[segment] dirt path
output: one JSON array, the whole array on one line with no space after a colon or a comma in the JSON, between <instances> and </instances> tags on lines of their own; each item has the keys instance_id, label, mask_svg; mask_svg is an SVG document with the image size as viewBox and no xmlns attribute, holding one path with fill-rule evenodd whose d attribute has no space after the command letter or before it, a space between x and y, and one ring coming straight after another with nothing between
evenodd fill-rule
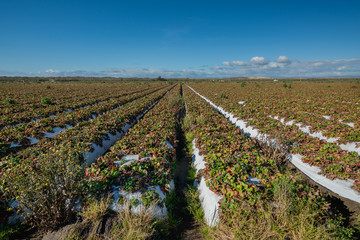
<instances>
[{"instance_id":1,"label":"dirt path","mask_svg":"<svg viewBox=\"0 0 360 240\"><path fill-rule=\"evenodd\" d=\"M204 239L200 232L200 224L195 221L190 213L186 209L187 203L184 195L184 191L187 187L187 186L193 184L187 180L188 173L189 167L191 163L191 156L188 155L186 149L184 132L180 129L178 133L178 137L179 143L177 150L177 160L178 158L177 169L175 173L176 194L179 202L174 210L174 218L181 221L181 222L174 231L170 234L169 239L180 239L191 240Z\"/></svg>"}]
</instances>

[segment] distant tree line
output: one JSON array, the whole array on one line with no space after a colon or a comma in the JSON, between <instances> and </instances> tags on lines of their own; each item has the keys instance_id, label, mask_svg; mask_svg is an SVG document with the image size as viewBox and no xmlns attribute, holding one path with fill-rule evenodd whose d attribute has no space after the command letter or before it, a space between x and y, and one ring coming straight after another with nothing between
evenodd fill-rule
<instances>
[{"instance_id":1,"label":"distant tree line","mask_svg":"<svg viewBox=\"0 0 360 240\"><path fill-rule=\"evenodd\" d=\"M93 82L99 82L104 81L108 82L123 81L166 81L168 80L160 77L156 78L125 78L103 77L16 77L0 76L0 82L53 82L82 82L86 81Z\"/></svg>"}]
</instances>

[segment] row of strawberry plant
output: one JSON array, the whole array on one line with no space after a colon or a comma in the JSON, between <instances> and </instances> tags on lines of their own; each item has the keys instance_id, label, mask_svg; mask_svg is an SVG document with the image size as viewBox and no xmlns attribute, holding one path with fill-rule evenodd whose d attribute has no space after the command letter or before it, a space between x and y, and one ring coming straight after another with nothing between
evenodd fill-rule
<instances>
[{"instance_id":1,"label":"row of strawberry plant","mask_svg":"<svg viewBox=\"0 0 360 240\"><path fill-rule=\"evenodd\" d=\"M48 117L43 119L13 127L7 127L0 132L0 140L2 148L1 149L2 154L6 154L11 148L11 143L18 143L24 146L31 144L29 137L40 139L45 137L45 132L52 133L54 128L58 128L58 132L68 125L74 126L79 123L98 116L110 110L117 108L126 103L156 91L158 89L152 89L140 93L130 94L123 97L113 98L110 100L92 105L82 108L77 111L73 111L69 113L61 113L53 117Z\"/></svg>"},{"instance_id":2,"label":"row of strawberry plant","mask_svg":"<svg viewBox=\"0 0 360 240\"><path fill-rule=\"evenodd\" d=\"M82 86L83 92L78 95L74 94L65 99L65 96L70 93L61 90L53 95L46 95L49 97L44 97L41 99L42 103L35 105L24 104L17 99L20 95L20 93L12 99L13 103L5 104L0 110L3 113L0 119L0 124L1 128L10 125L19 124L29 122L37 119L51 116L58 113L81 108L85 106L91 105L114 98L142 91L148 89L150 89L148 85L136 85L132 86L128 84L121 84L117 85L109 84L110 85L104 84L105 87L95 88L96 87L91 85L79 86L73 86L68 90L77 89ZM161 84L153 84L154 89ZM40 98L41 95L37 95L36 99Z\"/></svg>"},{"instance_id":3,"label":"row of strawberry plant","mask_svg":"<svg viewBox=\"0 0 360 240\"><path fill-rule=\"evenodd\" d=\"M253 139L247 137L236 127L204 101L188 89L183 89L188 112L187 121L191 123L195 147L203 156L206 163L200 173L206 181L206 184L212 192L221 196L220 207L220 231L222 235L231 236L236 239L261 239L273 236L276 240L291 236L295 238L329 237L337 237L344 228L340 226L341 222L333 219L338 219L326 197L317 190L304 183L302 179L297 176L293 176L283 165L283 160L272 151L266 150ZM203 178L199 185L200 197L206 204L213 203L208 199L212 196L201 193L207 191L200 186L204 182ZM351 229L345 229L346 234L352 236L355 231ZM211 215L210 220L215 216Z\"/></svg>"},{"instance_id":4,"label":"row of strawberry plant","mask_svg":"<svg viewBox=\"0 0 360 240\"><path fill-rule=\"evenodd\" d=\"M277 84L263 84L257 88L249 84L245 87L241 87L237 84L222 84L220 88L216 83L205 87L211 91L214 98L222 98L223 101L231 101L234 108L241 108L242 111L252 111L255 107L258 112L267 115L277 116L280 118L284 118L287 122L291 120L295 122L309 127L310 132L320 132L329 138L338 138L338 143L343 143L360 141L360 125L359 121L360 115L359 95L355 88L343 87L335 90L332 88L321 89L324 91L315 91L319 87L315 84L307 83L312 87L302 84L293 84L299 87L294 87L290 90L284 89ZM342 104L346 99L353 102L350 104ZM306 91L300 88L307 86Z\"/></svg>"},{"instance_id":5,"label":"row of strawberry plant","mask_svg":"<svg viewBox=\"0 0 360 240\"><path fill-rule=\"evenodd\" d=\"M255 140L244 136L236 126L230 124L228 120L212 109L210 105L201 99L189 89L184 89L184 94L188 112L188 118L192 124L196 147L200 150L200 154L204 156L206 164L205 168L201 172L202 176L206 179L206 183L213 192L222 196L223 198L220 203L220 218L221 222L236 228L241 219L237 219L230 213L239 208L239 206L245 203L249 205L253 209L261 209L264 205L276 202L276 192L280 184L285 184L289 185L288 194L298 201L307 201L311 202L314 216L318 224L322 224L322 218L329 206L320 192L296 180L292 175L284 174L284 169L279 166L279 159L274 158L269 154L265 153ZM287 231L278 226L281 230Z\"/></svg>"},{"instance_id":6,"label":"row of strawberry plant","mask_svg":"<svg viewBox=\"0 0 360 240\"><path fill-rule=\"evenodd\" d=\"M14 154L1 159L0 191L3 196L14 205L12 200L16 200L16 209L23 214L29 214L29 218L37 225L42 225L47 223L58 224L62 217L66 218L73 216L73 209L82 191L79 182L83 175L81 165L84 165L84 152L91 151L94 147L94 143L101 145L104 138L109 137L108 133L114 133L117 131L122 131L123 126L134 119L140 114L145 111L155 102L163 97L163 95L171 88L168 88L154 93L138 99L112 111L109 111L99 117L87 122L82 123L73 128L46 141L41 141L34 146Z\"/></svg>"},{"instance_id":7,"label":"row of strawberry plant","mask_svg":"<svg viewBox=\"0 0 360 240\"><path fill-rule=\"evenodd\" d=\"M1 111L7 111L7 113L18 112L29 110L30 108L34 109L36 107L42 107L41 98L45 97L50 98L55 102L53 103L61 106L64 104L69 104L70 108L74 104L72 100L75 98L80 102L90 98L95 100L102 96L104 98L121 93L131 92L137 89L143 89L150 88L150 85L146 84L124 83L115 83L111 84L97 83L71 83L41 84L31 83L27 84L15 83L2 83L0 86L0 107ZM155 85L165 85L163 84L152 84Z\"/></svg>"},{"instance_id":8,"label":"row of strawberry plant","mask_svg":"<svg viewBox=\"0 0 360 240\"><path fill-rule=\"evenodd\" d=\"M180 112L183 106L180 96L179 87L178 85L167 95L132 128L129 131L123 138L110 148L109 152L100 158L87 169L85 174L86 180L85 184L87 189L94 194L99 194L112 188L115 193L116 202L113 204L113 208L118 209L123 198L129 198L136 205L140 204L146 207L154 201L158 201L158 206L163 209L154 214L162 216L166 214L164 199L166 195L173 187L173 175L175 163L177 142L176 137L176 131Z\"/></svg>"},{"instance_id":9,"label":"row of strawberry plant","mask_svg":"<svg viewBox=\"0 0 360 240\"><path fill-rule=\"evenodd\" d=\"M298 126L294 125L289 125L283 124L279 121L268 116L267 112L264 113L262 108L257 108L256 104L246 109L226 99L219 97L214 97L214 93L207 87L200 88L194 85L196 91L198 91L220 106L231 112L239 119L247 120L248 125L256 127L261 133L266 134L275 139L281 140L282 144L285 144L288 148L289 153L294 154L300 154L304 156L303 161L312 165L320 167L322 169L322 173L331 179L337 178L344 179L354 179L354 187L358 192L360 189L359 177L360 173L359 155L355 152L349 152L341 149L339 145L312 137L300 130Z\"/></svg>"},{"instance_id":10,"label":"row of strawberry plant","mask_svg":"<svg viewBox=\"0 0 360 240\"><path fill-rule=\"evenodd\" d=\"M132 121L138 115L144 111L153 103L164 95L170 88L166 88L144 96L133 101L123 105L119 108L117 108L112 111L110 110L99 116L89 121L81 122L74 127L60 133L54 137L49 139L47 138L41 140L35 145L28 149L22 150L16 154L12 154L6 157L2 158L3 160L7 159L11 159L15 157L21 159L32 158L30 159L37 158L35 152L47 152L49 148L57 147L64 142L68 143L70 146L76 142L80 142L84 144L84 146L81 152L90 151L94 148L90 145L93 143L101 145L103 138L107 136L108 133L114 134L118 131L122 131L123 125Z\"/></svg>"}]
</instances>

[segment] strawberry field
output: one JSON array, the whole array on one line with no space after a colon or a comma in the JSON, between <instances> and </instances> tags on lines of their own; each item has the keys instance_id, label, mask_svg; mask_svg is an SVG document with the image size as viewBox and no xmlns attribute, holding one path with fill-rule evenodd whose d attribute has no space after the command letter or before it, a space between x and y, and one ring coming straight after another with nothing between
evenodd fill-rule
<instances>
[{"instance_id":1,"label":"strawberry field","mask_svg":"<svg viewBox=\"0 0 360 240\"><path fill-rule=\"evenodd\" d=\"M350 202L352 210L360 206L360 87L359 83L313 82L163 82L159 82L63 83L0 83L0 199L1 230L17 226L21 229L35 228L40 232L54 229L79 220L85 222L84 214L94 202L108 199L106 211L123 212L128 207L134 215L140 216L145 211L151 212L153 229L151 233L153 239L167 239L184 224L176 212L182 200L188 203L187 211L191 212L193 202L203 214L200 221L207 233L206 238L243 239L354 239L359 232L358 224L349 222L356 218L356 213L342 212L334 202L334 198ZM178 180L183 175L187 180L187 186L199 195L191 201L185 199ZM188 169L179 171L180 162L185 160ZM182 152L192 156L186 160L180 158ZM125 226L120 224L117 229Z\"/></svg>"},{"instance_id":2,"label":"strawberry field","mask_svg":"<svg viewBox=\"0 0 360 240\"><path fill-rule=\"evenodd\" d=\"M357 84L345 83L294 83L286 87L281 83L265 83L253 84L221 84L221 88L215 84L193 84L194 89L225 110L233 114L234 118L241 120L244 127L251 127L259 131L255 134L266 138L277 139L278 144L287 148L288 153L295 155L301 155L301 161L312 166L318 166L321 170L320 174L330 179L336 179L347 180L352 184L352 188L359 192L360 155L360 93ZM355 195L354 200L359 202L360 198Z\"/></svg>"}]
</instances>

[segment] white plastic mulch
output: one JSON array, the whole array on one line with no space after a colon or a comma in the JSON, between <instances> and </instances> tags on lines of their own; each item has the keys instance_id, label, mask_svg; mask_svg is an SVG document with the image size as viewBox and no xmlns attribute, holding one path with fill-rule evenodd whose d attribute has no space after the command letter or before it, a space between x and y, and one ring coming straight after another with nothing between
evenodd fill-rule
<instances>
[{"instance_id":1,"label":"white plastic mulch","mask_svg":"<svg viewBox=\"0 0 360 240\"><path fill-rule=\"evenodd\" d=\"M143 193L139 191L132 193L121 190L121 186L113 186L113 196L114 200L110 207L113 211L122 211L125 207L123 203L119 202L120 197L124 198L128 201L135 200L139 203L135 206L131 207L131 211L136 214L140 214L141 210L150 211L153 216L160 219L166 217L168 213L165 203L166 193L161 190L160 186L156 185L157 186L148 186L147 190L155 190L159 196L162 203L156 206L151 209L146 209L143 203L141 198ZM135 161L142 161L151 158L149 157L140 158L139 155L127 155L122 157L122 161L116 161L115 164L119 166L125 166L130 164ZM169 183L170 187L169 193L175 189L174 181L172 179Z\"/></svg>"},{"instance_id":2,"label":"white plastic mulch","mask_svg":"<svg viewBox=\"0 0 360 240\"><path fill-rule=\"evenodd\" d=\"M145 111L138 115L135 120L130 123L126 123L122 128L121 132L116 131L115 136L108 132L108 138L102 140L102 147L96 144L92 144L94 150L90 152L83 152L83 156L85 161L84 164L86 167L91 165L92 163L96 161L98 157L102 156L116 141L120 140L129 129L142 117L159 102L155 101L152 105L148 107ZM53 128L53 133L44 132L45 136L51 138L64 131L73 127L73 126L67 124L66 128L59 128L57 127ZM7 219L9 223L14 223L19 220L19 221L23 221L25 218L15 213ZM155 208L154 217L162 217L167 211L165 204L164 205L165 209L161 208ZM165 194L161 190L159 186L150 186L148 190L152 189L158 192L160 197L164 199ZM124 164L129 164L133 161L135 161L134 155L123 158L129 160ZM9 206L13 208L17 208L18 204L16 201L11 201ZM35 144L40 141L32 136L29 140L30 140L31 144ZM173 179L169 182L170 186L170 191L173 191L175 187ZM123 194L123 191L114 191L114 196L119 196ZM11 143L11 147L17 147L22 145L18 143ZM129 196L129 199L133 198L132 194L129 193L125 196ZM168 147L173 147L169 142L165 142ZM94 115L90 120L95 118L100 115ZM115 208L120 206L114 205L115 201L112 205ZM135 207L136 211L140 210L140 208L136 208ZM135 157L138 158L138 155Z\"/></svg>"},{"instance_id":3,"label":"white plastic mulch","mask_svg":"<svg viewBox=\"0 0 360 240\"><path fill-rule=\"evenodd\" d=\"M200 183L195 180L194 184L197 188L199 192L199 198L204 215L205 223L211 227L216 226L219 222L219 215L218 211L219 207L219 202L222 197L212 192L206 184L205 178L201 177ZM204 156L199 155L199 149L195 145L195 138L192 143L193 147L193 163L197 174L201 169L204 169L206 163L204 160Z\"/></svg>"},{"instance_id":4,"label":"white plastic mulch","mask_svg":"<svg viewBox=\"0 0 360 240\"><path fill-rule=\"evenodd\" d=\"M310 128L312 127L308 126L302 126L304 125L300 123L296 123L295 125L303 132L315 138L317 138L321 140L325 140L326 142L333 143L337 144L343 151L344 150L352 152L357 152L360 156L360 148L358 147L356 147L357 142L348 143L344 144L338 144L335 142L340 139L338 138L329 138L325 136L320 132L315 132L311 133ZM281 119L277 116L274 117L270 116L269 117L279 121L284 124L289 125L294 125L294 122L293 120L286 122L285 122L284 118L281 118Z\"/></svg>"},{"instance_id":5,"label":"white plastic mulch","mask_svg":"<svg viewBox=\"0 0 360 240\"><path fill-rule=\"evenodd\" d=\"M93 163L101 156L113 145L124 136L127 131L142 117L152 108L153 108L158 101L156 101L143 112L136 117L136 119L129 123L127 123L122 127L121 132L118 131L117 130L115 136L110 133L108 133L108 139L103 139L102 144L102 146L98 145L94 143L92 144L93 148L93 151L88 152L83 152L83 156L85 161L86 166L90 166Z\"/></svg>"},{"instance_id":6,"label":"white plastic mulch","mask_svg":"<svg viewBox=\"0 0 360 240\"><path fill-rule=\"evenodd\" d=\"M121 186L113 186L113 196L114 200L110 206L110 210L111 209L118 212L123 210L125 206L121 201L119 202L120 197L124 198L128 201L134 200L138 201L136 205L131 207L131 211L135 214L139 215L142 211L140 210L151 211L152 216L161 219L167 216L168 214L167 208L165 204L166 193L161 190L160 186L156 185L157 186L148 186L147 190L155 190L159 196L162 203L152 207L153 208L146 208L141 198L143 193L139 191L132 193L120 190ZM170 188L169 193L175 189L174 181L172 180L168 183L170 184Z\"/></svg>"},{"instance_id":7,"label":"white plastic mulch","mask_svg":"<svg viewBox=\"0 0 360 240\"><path fill-rule=\"evenodd\" d=\"M301 155L296 155L288 154L288 160L292 163L302 172L310 178L319 184L323 186L333 192L336 193L342 197L347 198L356 202L360 203L360 194L352 188L354 181L349 179L350 180L341 180L337 179L333 180L326 178L323 174L322 176L320 168L305 163L301 160L303 156ZM245 121L235 118L234 115L224 110L223 108L219 107L209 100L197 92L189 86L188 87L206 101L218 111L231 121L234 124L239 127L244 134L262 141L270 141L274 143L274 139L269 139L269 136L265 134L261 134L258 130L249 126L247 128ZM355 144L349 146L349 152L353 150ZM347 145L343 145L339 145L344 149Z\"/></svg>"}]
</instances>

